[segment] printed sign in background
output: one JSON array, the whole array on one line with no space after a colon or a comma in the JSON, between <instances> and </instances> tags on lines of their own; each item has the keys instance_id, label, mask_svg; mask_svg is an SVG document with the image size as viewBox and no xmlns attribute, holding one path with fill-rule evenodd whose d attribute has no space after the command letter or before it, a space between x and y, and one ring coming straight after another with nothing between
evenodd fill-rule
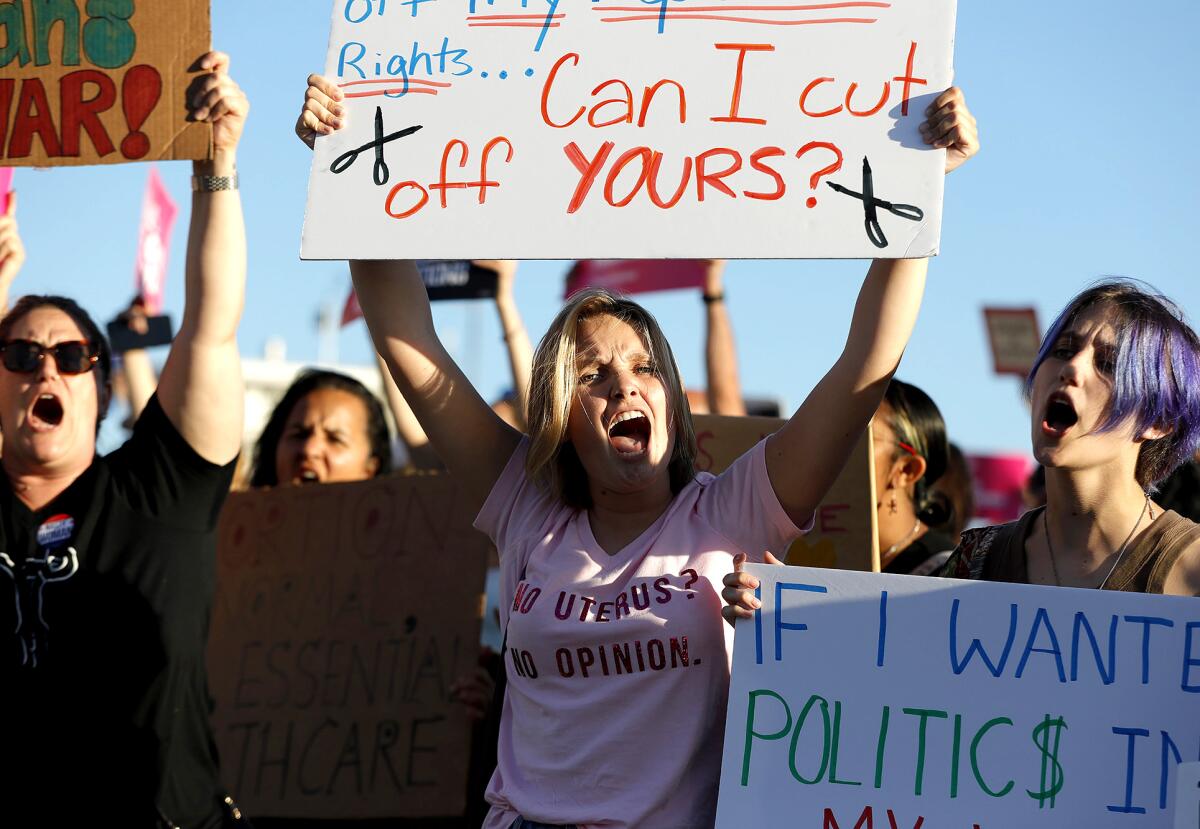
<instances>
[{"instance_id":1,"label":"printed sign in background","mask_svg":"<svg viewBox=\"0 0 1200 829\"><path fill-rule=\"evenodd\" d=\"M737 625L717 821L718 829L782 825L818 829L881 827L925 829L1063 829L1168 829L1172 824L1178 763L1195 760L1200 742L1200 601L1184 598L757 565L746 568L761 580L762 611Z\"/></svg>"},{"instance_id":2,"label":"printed sign in background","mask_svg":"<svg viewBox=\"0 0 1200 829\"><path fill-rule=\"evenodd\" d=\"M218 553L218 588L209 647L209 676L216 703L213 719L225 783L248 813L263 816L323 818L423 817L463 814L471 730L462 706L449 699L449 685L476 666L488 540L470 526L473 517L453 480L446 476L389 477L364 483L280 488L231 495L222 513Z\"/></svg>"},{"instance_id":3,"label":"printed sign in background","mask_svg":"<svg viewBox=\"0 0 1200 829\"><path fill-rule=\"evenodd\" d=\"M335 0L326 71L345 91L348 126L316 142L302 247L305 259L412 258L905 257L936 253L940 231L944 152L928 149L917 132L928 104L950 84L955 0L743 4L721 0L664 0L651 4L626 0L510 0L392 4L377 0ZM875 212L867 215L864 158L869 160Z\"/></svg>"},{"instance_id":4,"label":"printed sign in background","mask_svg":"<svg viewBox=\"0 0 1200 829\"><path fill-rule=\"evenodd\" d=\"M784 558L791 564L879 572L879 563L874 488L874 472L871 431L869 426L815 514L813 529L794 543ZM694 421L698 445L697 470L718 474L758 441L782 427L785 421L779 418L696 415Z\"/></svg>"},{"instance_id":5,"label":"printed sign in background","mask_svg":"<svg viewBox=\"0 0 1200 829\"><path fill-rule=\"evenodd\" d=\"M1036 359L1040 345L1041 335L1035 308L984 308L984 314L995 372L999 374L1014 374L1022 378L1027 376Z\"/></svg>"},{"instance_id":6,"label":"printed sign in background","mask_svg":"<svg viewBox=\"0 0 1200 829\"><path fill-rule=\"evenodd\" d=\"M210 156L210 126L186 122L185 91L190 80L189 67L210 48L209 0L122 0L13 0L0 4L0 154L0 164L54 166L173 159L201 159Z\"/></svg>"}]
</instances>

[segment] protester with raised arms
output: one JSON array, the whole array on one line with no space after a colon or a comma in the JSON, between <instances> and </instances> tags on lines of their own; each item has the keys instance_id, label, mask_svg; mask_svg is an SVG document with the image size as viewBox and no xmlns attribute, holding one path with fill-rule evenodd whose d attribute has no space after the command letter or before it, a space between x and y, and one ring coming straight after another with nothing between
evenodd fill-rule
<instances>
[{"instance_id":1,"label":"protester with raised arms","mask_svg":"<svg viewBox=\"0 0 1200 829\"><path fill-rule=\"evenodd\" d=\"M1157 505L1152 496L1156 485L1192 456L1200 439L1200 341L1171 301L1136 282L1119 280L1100 283L1075 297L1050 327L1025 386L1032 412L1032 451L1045 469L1046 505L1029 511L1015 523L967 531L942 574L964 578L1190 596L1200 595L1200 525Z\"/></svg>"},{"instance_id":2,"label":"protester with raised arms","mask_svg":"<svg viewBox=\"0 0 1200 829\"><path fill-rule=\"evenodd\" d=\"M73 301L60 297L24 296L0 322L0 424L5 438L0 481L0 612L0 667L6 718L0 774L13 820L39 826L213 827L233 818L220 786L208 715L205 649L215 575L215 525L232 476L241 438L243 394L236 334L243 298L247 256L234 157L249 105L227 73L228 57L213 51L197 61L200 74L187 94L191 119L212 122L213 160L196 164L186 265L186 304L182 323L153 396L124 447L103 458L95 455L95 434L109 402L109 346L91 318Z\"/></svg>"},{"instance_id":3,"label":"protester with raised arms","mask_svg":"<svg viewBox=\"0 0 1200 829\"><path fill-rule=\"evenodd\" d=\"M732 638L721 622L716 584L739 552L760 560L764 549L784 549L808 522L878 405L914 325L927 270L925 260L880 260L872 264L856 304L844 352L782 430L756 445L719 477L694 473L695 438L682 384L669 346L654 319L637 304L601 291L579 292L559 313L536 351L530 387L528 439L501 422L475 391L437 338L422 282L410 262L352 262L355 283L375 344L449 470L481 509L477 523L500 549L509 682L501 731L498 767L489 789L488 829L535 826L694 827L713 824ZM931 139L962 159L975 152L974 127L953 90L931 116ZM332 81L313 75L297 129L303 138L342 126L341 92Z\"/></svg>"}]
</instances>

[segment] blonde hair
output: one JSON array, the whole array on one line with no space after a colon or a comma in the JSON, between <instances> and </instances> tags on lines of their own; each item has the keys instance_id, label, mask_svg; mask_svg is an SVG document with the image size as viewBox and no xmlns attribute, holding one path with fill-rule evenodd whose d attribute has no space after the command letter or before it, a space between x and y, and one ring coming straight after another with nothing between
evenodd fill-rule
<instances>
[{"instance_id":1,"label":"blonde hair","mask_svg":"<svg viewBox=\"0 0 1200 829\"><path fill-rule=\"evenodd\" d=\"M678 493L693 478L697 446L690 410L678 368L669 345L654 317L638 304L604 290L590 289L574 294L556 317L536 348L530 380L527 420L531 444L526 461L526 471L530 478L543 484L570 506L584 510L592 505L586 473L573 447L565 440L571 404L578 385L576 360L578 331L581 321L601 316L610 316L632 327L649 353L657 374L665 388L674 444L669 465L672 492Z\"/></svg>"}]
</instances>

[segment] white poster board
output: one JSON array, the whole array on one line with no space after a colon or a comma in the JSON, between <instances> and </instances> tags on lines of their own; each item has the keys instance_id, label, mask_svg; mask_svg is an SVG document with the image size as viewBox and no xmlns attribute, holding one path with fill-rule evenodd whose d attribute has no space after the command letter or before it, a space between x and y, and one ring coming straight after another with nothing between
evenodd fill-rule
<instances>
[{"instance_id":1,"label":"white poster board","mask_svg":"<svg viewBox=\"0 0 1200 829\"><path fill-rule=\"evenodd\" d=\"M761 612L737 626L717 821L718 829L766 826L842 829L877 827L928 829L1171 829L1179 761L1195 761L1200 747L1200 601L1195 599L759 565L746 568L760 579Z\"/></svg>"},{"instance_id":2,"label":"white poster board","mask_svg":"<svg viewBox=\"0 0 1200 829\"><path fill-rule=\"evenodd\" d=\"M955 0L909 0L750 5L735 0L335 0L325 70L346 92L347 127L315 143L301 255L307 259L406 258L906 257L936 254L940 236L944 151L928 149L917 132L928 104L951 83ZM868 235L864 159L869 159L876 224Z\"/></svg>"}]
</instances>

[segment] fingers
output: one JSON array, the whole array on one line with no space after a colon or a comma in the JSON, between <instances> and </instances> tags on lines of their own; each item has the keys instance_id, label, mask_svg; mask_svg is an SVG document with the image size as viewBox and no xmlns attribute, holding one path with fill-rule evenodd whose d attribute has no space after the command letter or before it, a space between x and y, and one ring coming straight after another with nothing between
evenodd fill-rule
<instances>
[{"instance_id":1,"label":"fingers","mask_svg":"<svg viewBox=\"0 0 1200 829\"><path fill-rule=\"evenodd\" d=\"M317 135L328 135L346 125L346 109L343 103L344 93L336 84L320 75L309 75L304 104L295 128L297 134L311 149Z\"/></svg>"},{"instance_id":2,"label":"fingers","mask_svg":"<svg viewBox=\"0 0 1200 829\"><path fill-rule=\"evenodd\" d=\"M962 90L956 87L951 87L941 94L926 110L926 121L920 125L919 129L925 143L935 148L947 150L946 172L950 172L978 152L979 146L977 121L967 107Z\"/></svg>"},{"instance_id":3,"label":"fingers","mask_svg":"<svg viewBox=\"0 0 1200 829\"><path fill-rule=\"evenodd\" d=\"M486 715L490 707L495 691L495 684L486 669L476 668L473 673L456 679L450 687L450 695L452 699L464 706L469 717L474 720L482 720Z\"/></svg>"},{"instance_id":4,"label":"fingers","mask_svg":"<svg viewBox=\"0 0 1200 829\"><path fill-rule=\"evenodd\" d=\"M769 551L765 551L764 559L765 563L775 565L783 565L786 563L779 559Z\"/></svg>"},{"instance_id":5,"label":"fingers","mask_svg":"<svg viewBox=\"0 0 1200 829\"><path fill-rule=\"evenodd\" d=\"M734 572L726 574L722 580L723 588L720 596L727 605L721 609L723 617L732 625L737 618L752 618L755 610L761 608L761 602L754 594L759 585L759 580L742 569L747 559L746 554L738 554L734 559Z\"/></svg>"},{"instance_id":6,"label":"fingers","mask_svg":"<svg viewBox=\"0 0 1200 829\"><path fill-rule=\"evenodd\" d=\"M17 191L13 190L8 193L8 204L4 215L9 218L15 218L17 203Z\"/></svg>"},{"instance_id":7,"label":"fingers","mask_svg":"<svg viewBox=\"0 0 1200 829\"><path fill-rule=\"evenodd\" d=\"M230 64L230 59L228 54L215 50L207 53L200 58L196 65L202 70L217 73L223 73L227 72Z\"/></svg>"},{"instance_id":8,"label":"fingers","mask_svg":"<svg viewBox=\"0 0 1200 829\"><path fill-rule=\"evenodd\" d=\"M200 81L192 96L193 111L191 116L198 121L216 121L225 115L244 116L248 109L248 101L238 85L229 76L212 74L207 76Z\"/></svg>"}]
</instances>

